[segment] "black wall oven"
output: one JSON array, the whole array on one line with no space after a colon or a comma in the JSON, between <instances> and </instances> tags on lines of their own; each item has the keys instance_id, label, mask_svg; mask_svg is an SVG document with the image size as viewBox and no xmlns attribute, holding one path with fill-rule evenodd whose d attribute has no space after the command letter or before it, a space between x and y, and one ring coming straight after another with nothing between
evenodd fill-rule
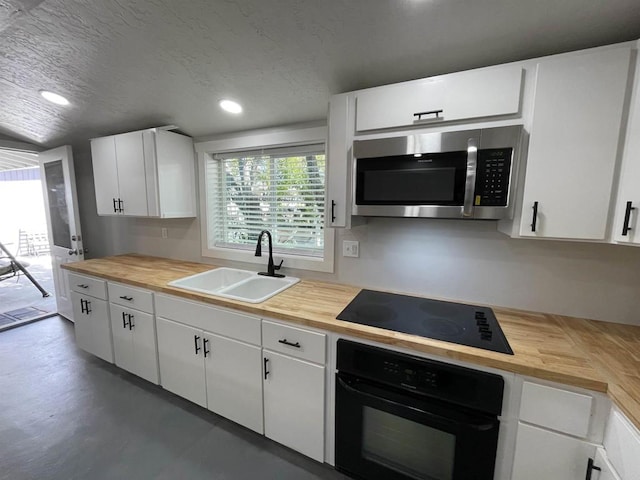
<instances>
[{"instance_id":1,"label":"black wall oven","mask_svg":"<svg viewBox=\"0 0 640 480\"><path fill-rule=\"evenodd\" d=\"M500 376L368 346L340 339L338 343L338 352L336 382L336 469L356 478L364 479L407 480L492 480L494 473L499 426L497 415L501 414L504 380Z\"/></svg>"}]
</instances>

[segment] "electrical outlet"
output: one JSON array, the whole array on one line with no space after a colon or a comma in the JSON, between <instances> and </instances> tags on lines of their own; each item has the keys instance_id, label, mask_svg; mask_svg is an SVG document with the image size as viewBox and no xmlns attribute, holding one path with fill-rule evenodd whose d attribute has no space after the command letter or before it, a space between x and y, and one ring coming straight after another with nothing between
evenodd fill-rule
<instances>
[{"instance_id":1,"label":"electrical outlet","mask_svg":"<svg viewBox=\"0 0 640 480\"><path fill-rule=\"evenodd\" d=\"M168 237L168 229L164 227L161 230L161 235L163 239L167 239Z\"/></svg>"},{"instance_id":2,"label":"electrical outlet","mask_svg":"<svg viewBox=\"0 0 640 480\"><path fill-rule=\"evenodd\" d=\"M355 241L343 240L343 257L359 257L359 242Z\"/></svg>"}]
</instances>

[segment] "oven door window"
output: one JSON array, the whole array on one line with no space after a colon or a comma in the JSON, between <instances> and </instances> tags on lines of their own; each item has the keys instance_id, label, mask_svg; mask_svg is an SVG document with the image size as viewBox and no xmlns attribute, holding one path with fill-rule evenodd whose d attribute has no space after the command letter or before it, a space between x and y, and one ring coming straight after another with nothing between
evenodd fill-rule
<instances>
[{"instance_id":1,"label":"oven door window","mask_svg":"<svg viewBox=\"0 0 640 480\"><path fill-rule=\"evenodd\" d=\"M362 456L365 460L376 463L414 479L452 480L455 450L455 435L368 406L363 406Z\"/></svg>"},{"instance_id":2,"label":"oven door window","mask_svg":"<svg viewBox=\"0 0 640 480\"><path fill-rule=\"evenodd\" d=\"M358 159L356 169L356 205L432 205L455 206L463 205L464 199L467 165L467 151L432 154L425 154L420 157L412 155Z\"/></svg>"},{"instance_id":3,"label":"oven door window","mask_svg":"<svg viewBox=\"0 0 640 480\"><path fill-rule=\"evenodd\" d=\"M448 403L432 399L347 374L338 373L336 377L336 416L335 420L336 468L358 478L394 480L473 480L493 478L499 427L499 420L494 416L484 414Z\"/></svg>"}]
</instances>

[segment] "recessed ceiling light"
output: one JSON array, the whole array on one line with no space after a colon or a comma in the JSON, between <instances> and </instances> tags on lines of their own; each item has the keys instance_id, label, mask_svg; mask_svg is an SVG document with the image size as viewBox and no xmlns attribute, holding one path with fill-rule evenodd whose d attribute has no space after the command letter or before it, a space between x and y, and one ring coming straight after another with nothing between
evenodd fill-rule
<instances>
[{"instance_id":1,"label":"recessed ceiling light","mask_svg":"<svg viewBox=\"0 0 640 480\"><path fill-rule=\"evenodd\" d=\"M234 101L226 99L224 99L219 102L220 107L224 110L230 113L237 114L241 113L243 110L242 106L238 103Z\"/></svg>"},{"instance_id":2,"label":"recessed ceiling light","mask_svg":"<svg viewBox=\"0 0 640 480\"><path fill-rule=\"evenodd\" d=\"M44 90L40 90L40 94L47 100L53 103L60 105L66 106L70 104L70 102L64 97L60 95L53 92Z\"/></svg>"}]
</instances>

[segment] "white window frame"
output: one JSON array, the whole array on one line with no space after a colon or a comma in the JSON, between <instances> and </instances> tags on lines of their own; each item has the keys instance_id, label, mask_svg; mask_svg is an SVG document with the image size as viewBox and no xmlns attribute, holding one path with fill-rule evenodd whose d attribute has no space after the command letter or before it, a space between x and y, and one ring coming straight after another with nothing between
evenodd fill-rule
<instances>
[{"instance_id":1,"label":"white window frame","mask_svg":"<svg viewBox=\"0 0 640 480\"><path fill-rule=\"evenodd\" d=\"M240 152L249 150L274 148L319 143L324 143L326 153L327 133L327 126L313 126L311 127L295 127L248 131L226 136L216 137L208 141L198 142L195 146L198 158L201 220L200 225L201 234L202 256L214 258L266 265L268 253L264 248L262 257L256 257L253 251L231 248L209 247L208 230L209 215L207 209L206 163L216 153ZM334 254L335 232L333 228L328 227L325 220L324 225L324 252L323 257L314 257L283 253L274 253L275 264L284 259L283 268L299 269L334 273ZM325 172L325 204L326 206L328 176ZM325 166L328 170L328 155Z\"/></svg>"}]
</instances>

